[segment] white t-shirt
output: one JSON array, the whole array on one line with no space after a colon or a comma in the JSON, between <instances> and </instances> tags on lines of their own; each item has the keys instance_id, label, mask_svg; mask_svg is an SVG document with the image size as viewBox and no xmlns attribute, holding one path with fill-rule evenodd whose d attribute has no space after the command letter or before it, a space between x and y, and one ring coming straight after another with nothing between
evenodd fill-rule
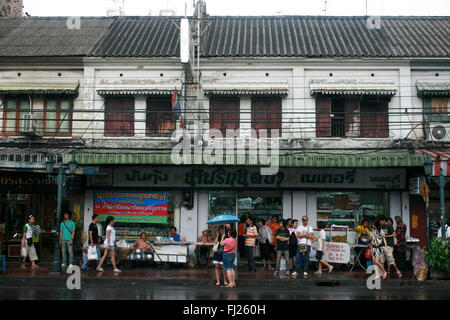
<instances>
[{"instance_id":1,"label":"white t-shirt","mask_svg":"<svg viewBox=\"0 0 450 320\"><path fill-rule=\"evenodd\" d=\"M446 231L446 238L450 237L450 228L447 226L445 227ZM442 230L441 226L438 230L437 237L438 238L442 238Z\"/></svg>"},{"instance_id":2,"label":"white t-shirt","mask_svg":"<svg viewBox=\"0 0 450 320\"><path fill-rule=\"evenodd\" d=\"M326 242L326 234L324 229L320 230L320 232L318 241L319 241L318 251L323 251L323 245L322 247L323 241L321 240L325 240Z\"/></svg>"},{"instance_id":3,"label":"white t-shirt","mask_svg":"<svg viewBox=\"0 0 450 320\"><path fill-rule=\"evenodd\" d=\"M32 238L33 234L33 227L28 223L24 226L24 230L22 231L26 232L26 239L28 239Z\"/></svg>"},{"instance_id":4,"label":"white t-shirt","mask_svg":"<svg viewBox=\"0 0 450 320\"><path fill-rule=\"evenodd\" d=\"M297 228L296 233L298 232L301 234L306 234L313 233L313 231L312 227L308 226L306 226L306 227L302 225ZM311 240L306 238L297 238L298 240L298 244L305 244L310 246L311 244Z\"/></svg>"},{"instance_id":5,"label":"white t-shirt","mask_svg":"<svg viewBox=\"0 0 450 320\"><path fill-rule=\"evenodd\" d=\"M106 238L104 242L104 245L107 246L108 244L108 231L111 231L110 236L110 241L109 245L112 246L115 244L116 235L116 231L115 230L112 226L107 226L106 231Z\"/></svg>"}]
</instances>

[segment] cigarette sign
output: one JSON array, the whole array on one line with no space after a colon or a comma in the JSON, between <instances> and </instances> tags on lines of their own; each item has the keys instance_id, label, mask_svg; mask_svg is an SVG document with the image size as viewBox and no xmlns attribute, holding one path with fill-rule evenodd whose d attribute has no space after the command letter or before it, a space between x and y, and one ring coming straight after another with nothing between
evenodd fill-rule
<instances>
[{"instance_id":1,"label":"cigarette sign","mask_svg":"<svg viewBox=\"0 0 450 320\"><path fill-rule=\"evenodd\" d=\"M324 258L327 262L332 263L348 264L350 261L350 247L348 243L332 242L326 242L326 248ZM317 261L315 258L317 247L318 249L318 243L317 241L312 244L311 251L310 260Z\"/></svg>"},{"instance_id":2,"label":"cigarette sign","mask_svg":"<svg viewBox=\"0 0 450 320\"><path fill-rule=\"evenodd\" d=\"M156 223L167 223L168 215L168 194L163 192L137 192L105 191L95 191L94 206L94 213L99 215L101 221L105 221L107 216L113 216L116 222Z\"/></svg>"}]
</instances>

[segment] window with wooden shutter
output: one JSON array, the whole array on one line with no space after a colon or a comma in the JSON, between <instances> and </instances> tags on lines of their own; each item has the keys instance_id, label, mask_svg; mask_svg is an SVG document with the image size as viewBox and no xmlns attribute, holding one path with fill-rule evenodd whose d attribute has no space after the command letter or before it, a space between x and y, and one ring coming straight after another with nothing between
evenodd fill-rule
<instances>
[{"instance_id":1,"label":"window with wooden shutter","mask_svg":"<svg viewBox=\"0 0 450 320\"><path fill-rule=\"evenodd\" d=\"M28 98L15 98L11 97L3 101L4 108L3 117L3 135L20 135L20 129L23 124L23 120L25 115L30 113L30 104Z\"/></svg>"},{"instance_id":2,"label":"window with wooden shutter","mask_svg":"<svg viewBox=\"0 0 450 320\"><path fill-rule=\"evenodd\" d=\"M361 121L360 128L361 133L360 136L364 138L388 138L389 136L388 106L388 102L361 101L361 108L360 117Z\"/></svg>"},{"instance_id":3,"label":"window with wooden shutter","mask_svg":"<svg viewBox=\"0 0 450 320\"><path fill-rule=\"evenodd\" d=\"M72 99L49 99L44 99L44 131L46 135L61 136L67 136L71 135L72 127Z\"/></svg>"},{"instance_id":4,"label":"window with wooden shutter","mask_svg":"<svg viewBox=\"0 0 450 320\"><path fill-rule=\"evenodd\" d=\"M134 136L134 98L107 98L105 102L105 136Z\"/></svg>"},{"instance_id":5,"label":"window with wooden shutter","mask_svg":"<svg viewBox=\"0 0 450 320\"><path fill-rule=\"evenodd\" d=\"M259 137L259 130L263 129L267 129L267 137L271 137L271 129L279 129L279 134L281 137L281 121L282 103L281 98L252 98L252 112L251 117L252 127L256 132Z\"/></svg>"},{"instance_id":6,"label":"window with wooden shutter","mask_svg":"<svg viewBox=\"0 0 450 320\"><path fill-rule=\"evenodd\" d=\"M321 97L316 98L316 137L331 137L332 135L331 110L331 98Z\"/></svg>"},{"instance_id":7,"label":"window with wooden shutter","mask_svg":"<svg viewBox=\"0 0 450 320\"><path fill-rule=\"evenodd\" d=\"M176 127L176 121L173 116L171 98L169 97L153 97L147 99L146 127L146 136L163 135L171 135Z\"/></svg>"},{"instance_id":8,"label":"window with wooden shutter","mask_svg":"<svg viewBox=\"0 0 450 320\"><path fill-rule=\"evenodd\" d=\"M210 97L209 117L210 129L216 129L222 132L223 137L226 137L226 129L236 130L240 128L240 99L237 97Z\"/></svg>"}]
</instances>

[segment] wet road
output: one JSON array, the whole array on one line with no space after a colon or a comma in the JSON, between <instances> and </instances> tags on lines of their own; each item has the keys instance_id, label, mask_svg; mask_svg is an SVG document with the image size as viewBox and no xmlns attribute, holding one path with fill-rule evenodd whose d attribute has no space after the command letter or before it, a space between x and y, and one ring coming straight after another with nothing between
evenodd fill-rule
<instances>
[{"instance_id":1,"label":"wet road","mask_svg":"<svg viewBox=\"0 0 450 320\"><path fill-rule=\"evenodd\" d=\"M147 287L138 286L134 287L107 287L99 288L91 284L79 290L68 290L61 281L60 285L34 286L29 288L0 285L0 299L19 299L84 300L158 300L277 300L352 300L356 299L369 300L450 300L450 288L388 288L377 290L371 290L359 287L316 287L293 289L244 287L233 289L211 287L197 288L181 286L161 287L157 286Z\"/></svg>"}]
</instances>

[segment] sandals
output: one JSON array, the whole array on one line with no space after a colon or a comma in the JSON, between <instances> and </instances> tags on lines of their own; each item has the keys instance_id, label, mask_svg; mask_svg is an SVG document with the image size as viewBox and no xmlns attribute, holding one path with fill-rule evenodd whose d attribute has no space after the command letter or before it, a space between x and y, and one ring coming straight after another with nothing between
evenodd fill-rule
<instances>
[{"instance_id":1,"label":"sandals","mask_svg":"<svg viewBox=\"0 0 450 320\"><path fill-rule=\"evenodd\" d=\"M334 267L335 266L331 266L331 267L328 272L329 273L331 273Z\"/></svg>"},{"instance_id":2,"label":"sandals","mask_svg":"<svg viewBox=\"0 0 450 320\"><path fill-rule=\"evenodd\" d=\"M118 269L114 269L113 272L116 273L121 273L122 271Z\"/></svg>"},{"instance_id":3,"label":"sandals","mask_svg":"<svg viewBox=\"0 0 450 320\"><path fill-rule=\"evenodd\" d=\"M96 271L98 272L102 272L105 270L102 268L97 268Z\"/></svg>"},{"instance_id":4,"label":"sandals","mask_svg":"<svg viewBox=\"0 0 450 320\"><path fill-rule=\"evenodd\" d=\"M222 285L220 283L216 283L216 287L220 287Z\"/></svg>"},{"instance_id":5,"label":"sandals","mask_svg":"<svg viewBox=\"0 0 450 320\"><path fill-rule=\"evenodd\" d=\"M399 270L399 272L397 272L398 278L402 278L402 274Z\"/></svg>"},{"instance_id":6,"label":"sandals","mask_svg":"<svg viewBox=\"0 0 450 320\"><path fill-rule=\"evenodd\" d=\"M30 267L33 269L37 269L41 268L37 265Z\"/></svg>"}]
</instances>

